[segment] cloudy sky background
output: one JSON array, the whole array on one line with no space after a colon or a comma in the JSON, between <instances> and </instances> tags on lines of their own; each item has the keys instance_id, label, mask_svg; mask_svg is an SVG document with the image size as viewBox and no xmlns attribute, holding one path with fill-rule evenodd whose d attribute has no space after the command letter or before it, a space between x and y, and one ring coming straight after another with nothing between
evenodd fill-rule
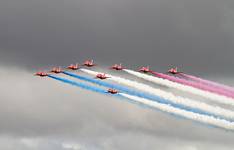
<instances>
[{"instance_id":1,"label":"cloudy sky background","mask_svg":"<svg viewBox=\"0 0 234 150\"><path fill-rule=\"evenodd\" d=\"M31 75L38 69L47 68L56 65L65 65L76 62L81 62L88 58L93 58L101 66L105 66L120 62L134 70L141 65L148 65L155 70L164 72L172 65L178 66L184 71L231 85L234 85L233 75L234 55L233 45L234 37L234 2L230 0L144 0L65 0L2 0L0 4L0 93L0 149L9 150L69 150L86 149L97 150L104 149L108 150L131 149L171 149L194 150L219 149L228 150L233 149L233 133L205 126L191 121L178 118L153 110L146 109L111 97L104 96L59 83L53 80L36 78Z\"/></svg>"}]
</instances>

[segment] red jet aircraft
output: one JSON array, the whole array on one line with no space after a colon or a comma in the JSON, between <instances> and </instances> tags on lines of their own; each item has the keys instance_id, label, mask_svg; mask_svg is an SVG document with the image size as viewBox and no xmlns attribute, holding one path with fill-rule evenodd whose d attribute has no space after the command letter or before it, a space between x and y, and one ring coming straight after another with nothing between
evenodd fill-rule
<instances>
[{"instance_id":1,"label":"red jet aircraft","mask_svg":"<svg viewBox=\"0 0 234 150\"><path fill-rule=\"evenodd\" d=\"M94 60L86 60L83 64L84 66L91 67L95 66L94 62L92 61Z\"/></svg>"},{"instance_id":2,"label":"red jet aircraft","mask_svg":"<svg viewBox=\"0 0 234 150\"><path fill-rule=\"evenodd\" d=\"M45 77L49 75L45 72L39 72L35 73L36 76Z\"/></svg>"},{"instance_id":3,"label":"red jet aircraft","mask_svg":"<svg viewBox=\"0 0 234 150\"><path fill-rule=\"evenodd\" d=\"M60 68L62 67L57 67L59 68L55 67L50 71L57 74L60 73L62 73L64 71Z\"/></svg>"},{"instance_id":4,"label":"red jet aircraft","mask_svg":"<svg viewBox=\"0 0 234 150\"><path fill-rule=\"evenodd\" d=\"M149 66L145 67L141 67L139 70L139 72L143 72L146 73L150 72Z\"/></svg>"},{"instance_id":5,"label":"red jet aircraft","mask_svg":"<svg viewBox=\"0 0 234 150\"><path fill-rule=\"evenodd\" d=\"M168 70L168 73L175 74L181 73L183 72L178 72L177 67L173 68L172 68Z\"/></svg>"},{"instance_id":6,"label":"red jet aircraft","mask_svg":"<svg viewBox=\"0 0 234 150\"><path fill-rule=\"evenodd\" d=\"M108 89L107 92L113 94L117 94L119 92L117 90L113 89Z\"/></svg>"},{"instance_id":7,"label":"red jet aircraft","mask_svg":"<svg viewBox=\"0 0 234 150\"><path fill-rule=\"evenodd\" d=\"M102 80L107 78L111 78L109 77L108 77L104 74L99 73L99 74L96 75L96 78L98 78Z\"/></svg>"},{"instance_id":8,"label":"red jet aircraft","mask_svg":"<svg viewBox=\"0 0 234 150\"><path fill-rule=\"evenodd\" d=\"M121 70L125 68L122 67L122 64L117 65L119 64L113 64L115 65L111 66L111 69L117 70Z\"/></svg>"},{"instance_id":9,"label":"red jet aircraft","mask_svg":"<svg viewBox=\"0 0 234 150\"><path fill-rule=\"evenodd\" d=\"M68 69L75 70L79 69L79 64L71 64L66 68Z\"/></svg>"}]
</instances>

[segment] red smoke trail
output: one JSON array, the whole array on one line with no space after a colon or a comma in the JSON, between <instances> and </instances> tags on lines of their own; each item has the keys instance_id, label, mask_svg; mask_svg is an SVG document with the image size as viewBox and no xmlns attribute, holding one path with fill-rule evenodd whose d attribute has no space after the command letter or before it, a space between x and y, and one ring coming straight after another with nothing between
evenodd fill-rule
<instances>
[{"instance_id":1,"label":"red smoke trail","mask_svg":"<svg viewBox=\"0 0 234 150\"><path fill-rule=\"evenodd\" d=\"M199 89L206 91L207 91L218 94L233 98L234 98L234 93L222 90L219 89L211 86L205 85L200 84L196 82L192 82L187 80L172 76L165 74L152 71L150 71L152 74L158 77L169 80L175 82L185 85L193 87Z\"/></svg>"},{"instance_id":2,"label":"red smoke trail","mask_svg":"<svg viewBox=\"0 0 234 150\"><path fill-rule=\"evenodd\" d=\"M225 85L215 82L204 79L191 75L190 75L183 73L178 74L183 76L181 77L184 77L190 80L192 80L201 84L203 84L211 86L224 90L231 92L234 92L234 88L229 86Z\"/></svg>"}]
</instances>

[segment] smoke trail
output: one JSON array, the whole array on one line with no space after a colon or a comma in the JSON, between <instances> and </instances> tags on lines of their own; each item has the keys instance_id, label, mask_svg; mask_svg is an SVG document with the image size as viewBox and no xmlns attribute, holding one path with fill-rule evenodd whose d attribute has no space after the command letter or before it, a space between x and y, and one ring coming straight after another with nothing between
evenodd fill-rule
<instances>
[{"instance_id":1,"label":"smoke trail","mask_svg":"<svg viewBox=\"0 0 234 150\"><path fill-rule=\"evenodd\" d=\"M205 111L207 111L211 113L215 113L215 114L223 116L228 118L232 118L233 120L234 115L234 111L229 110L216 106L209 105L205 103L199 102L197 102L191 99L187 99L182 97L177 96L178 101L182 101L181 103L185 104L185 105L193 107L197 107ZM174 82L173 82L160 78L155 77L141 73L131 70L125 69L123 70L126 71L128 73L146 80L153 82L157 84L163 85L169 87L174 87L178 87L179 90L183 90L184 86L180 86L180 84L177 85L179 86L175 86L178 84ZM170 94L172 93L168 93L166 94Z\"/></svg>"},{"instance_id":2,"label":"smoke trail","mask_svg":"<svg viewBox=\"0 0 234 150\"><path fill-rule=\"evenodd\" d=\"M190 80L192 80L199 83L208 85L224 90L231 92L234 92L234 88L226 85L211 81L207 80L191 75L189 75L184 73L180 73L178 74L183 76L181 77L184 77Z\"/></svg>"},{"instance_id":3,"label":"smoke trail","mask_svg":"<svg viewBox=\"0 0 234 150\"><path fill-rule=\"evenodd\" d=\"M186 80L176 77L165 74L152 71L149 71L153 74L158 77L169 80L175 82L185 85L193 87L199 89L203 90L217 94L223 95L223 96L227 97L234 98L234 94L223 90L221 90L217 88L211 87L206 85L202 85L195 82L193 82Z\"/></svg>"},{"instance_id":4,"label":"smoke trail","mask_svg":"<svg viewBox=\"0 0 234 150\"><path fill-rule=\"evenodd\" d=\"M143 104L160 110L166 112L180 116L197 121L204 123L205 123L218 127L226 129L233 130L233 123L220 119L216 119L212 117L201 115L191 112L187 111L172 107L172 106L155 102L150 101L146 99L134 96L129 95L127 94L121 93L120 92L119 97L125 98L129 100ZM103 94L106 94L106 91L102 89L96 87L90 86L86 84L73 81L63 78L54 76L52 75L48 75L48 77L52 78L59 81L72 85L80 87L84 89L85 89Z\"/></svg>"},{"instance_id":5,"label":"smoke trail","mask_svg":"<svg viewBox=\"0 0 234 150\"><path fill-rule=\"evenodd\" d=\"M155 83L163 85L180 90L193 94L201 96L210 100L213 101L224 104L230 105L234 105L234 103L233 99L225 96L220 95L206 91L201 90L193 87L181 84L168 80L164 80L166 82L159 82L163 80L164 79L163 78L159 78L155 76L156 77L149 76L151 81L155 82ZM149 80L148 78L147 80ZM163 79L161 80L159 79Z\"/></svg>"},{"instance_id":6,"label":"smoke trail","mask_svg":"<svg viewBox=\"0 0 234 150\"><path fill-rule=\"evenodd\" d=\"M151 94L156 95L168 101L170 101L166 103L176 104L176 107L179 107L178 106L183 109L188 109L195 108L196 110L196 112L203 113L209 114L215 114L212 116L219 116L223 118L232 119L234 118L234 112L229 110L224 109L219 107L215 107L210 105L205 104L207 103L198 102L185 98L173 95L172 93L166 92L159 89L157 89L147 85L133 81L118 77L107 74L110 78L108 79L128 86L130 86L140 90L151 93ZM96 72L90 70L84 69L82 69L80 70L93 75L99 74ZM148 99L154 100L155 99L147 98ZM181 107L182 104L185 107ZM137 95L137 96L142 97L142 96ZM135 94L130 94L133 95Z\"/></svg>"},{"instance_id":7,"label":"smoke trail","mask_svg":"<svg viewBox=\"0 0 234 150\"><path fill-rule=\"evenodd\" d=\"M207 124L222 128L230 130L233 130L234 128L234 123L221 119L217 119L211 116L209 116L203 115L188 111L176 108L166 104L161 104L154 101L150 101L144 98L142 98L126 94L122 93L119 95L121 95L128 98L140 103L144 104L157 109L161 110L161 111L173 114L184 117L185 118L193 120Z\"/></svg>"},{"instance_id":8,"label":"smoke trail","mask_svg":"<svg viewBox=\"0 0 234 150\"><path fill-rule=\"evenodd\" d=\"M104 94L108 94L106 91L106 90L99 88L88 85L83 83L77 82L63 78L51 75L48 75L48 77L49 77L56 80L72 85L77 86L81 88L86 89L91 91L100 93Z\"/></svg>"}]
</instances>

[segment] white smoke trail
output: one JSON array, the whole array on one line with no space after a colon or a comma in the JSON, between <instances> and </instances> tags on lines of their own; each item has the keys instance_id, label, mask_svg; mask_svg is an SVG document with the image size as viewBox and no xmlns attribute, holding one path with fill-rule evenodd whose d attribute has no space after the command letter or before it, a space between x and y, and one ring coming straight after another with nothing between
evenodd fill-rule
<instances>
[{"instance_id":1,"label":"white smoke trail","mask_svg":"<svg viewBox=\"0 0 234 150\"><path fill-rule=\"evenodd\" d=\"M131 74L149 81L153 82L157 84L163 85L171 88L175 88L175 89L190 93L201 96L210 100L213 101L224 104L233 105L234 107L234 99L230 98L229 98L225 96L220 95L206 91L201 90L193 87L188 86L174 82L154 76L148 75L131 70L125 69L123 70L130 74Z\"/></svg>"},{"instance_id":2,"label":"white smoke trail","mask_svg":"<svg viewBox=\"0 0 234 150\"><path fill-rule=\"evenodd\" d=\"M176 104L179 104L190 107L191 108L197 108L206 112L214 114L220 116L222 116L229 119L233 119L234 117L234 113L233 111L222 108L216 106L212 106L202 102L198 102L187 98L176 96L173 94L168 92L162 91L164 90L157 89L145 84L139 83L135 81L130 80L115 76L109 75L111 74L106 74L106 76L111 77L107 79L132 87L153 94L168 100ZM99 72L92 71L87 69L80 69L80 70L89 74L95 75L99 73Z\"/></svg>"},{"instance_id":3,"label":"white smoke trail","mask_svg":"<svg viewBox=\"0 0 234 150\"><path fill-rule=\"evenodd\" d=\"M119 94L125 97L145 105L158 109L162 111L180 116L184 117L185 118L193 120L207 124L209 124L218 127L224 128L229 130L233 130L234 128L234 123L226 120L214 118L215 117L203 115L199 114L184 110L176 108L166 104L162 104L154 101L151 101L147 99L122 93Z\"/></svg>"}]
</instances>

